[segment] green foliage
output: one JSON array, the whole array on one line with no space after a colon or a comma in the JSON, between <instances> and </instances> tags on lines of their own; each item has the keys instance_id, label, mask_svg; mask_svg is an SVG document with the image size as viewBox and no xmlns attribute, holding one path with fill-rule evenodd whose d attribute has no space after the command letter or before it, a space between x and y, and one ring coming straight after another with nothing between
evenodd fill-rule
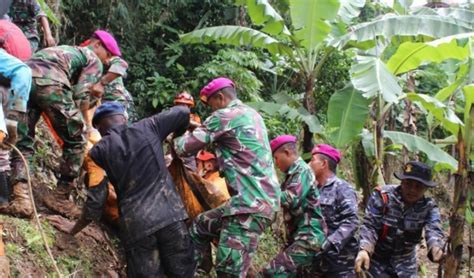
<instances>
[{"instance_id":1,"label":"green foliage","mask_svg":"<svg viewBox=\"0 0 474 278\"><path fill-rule=\"evenodd\" d=\"M216 27L210 27L197 30L180 36L182 43L209 43L214 42L220 44L225 44L237 46L243 46L250 45L257 48L262 48L267 50L274 55L281 53L291 53L291 50L288 46L274 38L260 31L251 28L239 26L220 26Z\"/></svg>"},{"instance_id":2,"label":"green foliage","mask_svg":"<svg viewBox=\"0 0 474 278\"><path fill-rule=\"evenodd\" d=\"M353 61L351 54L352 53L339 51L332 51L329 55L324 63L324 70L321 70L315 84L314 94L317 105L317 115L322 122L326 116L330 97L336 92L344 87L350 79L349 71ZM321 57L320 53L319 57Z\"/></svg>"},{"instance_id":3,"label":"green foliage","mask_svg":"<svg viewBox=\"0 0 474 278\"><path fill-rule=\"evenodd\" d=\"M458 118L452 109L450 109L444 104L435 98L428 95L412 93L407 94L407 98L412 101L418 102L423 108L427 110L439 121L440 121L444 128L445 128L451 132L451 134L457 134L460 127L464 125L462 121Z\"/></svg>"},{"instance_id":4,"label":"green foliage","mask_svg":"<svg viewBox=\"0 0 474 278\"><path fill-rule=\"evenodd\" d=\"M93 277L92 271L92 267L91 263L87 259L91 254L85 254L81 257L69 256L65 255L57 257L57 262L60 268L63 275L69 275L74 277L75 275L79 274L83 277Z\"/></svg>"},{"instance_id":5,"label":"green foliage","mask_svg":"<svg viewBox=\"0 0 474 278\"><path fill-rule=\"evenodd\" d=\"M400 16L387 15L379 19L366 23L362 23L352 27L350 32L343 36L333 39L329 44L337 48L351 47L355 47L367 49L374 47L379 39L383 39L388 40L394 37L402 38L416 36L422 36L423 39L438 38L458 34L472 32L472 28L466 24L453 18L427 15L417 16L410 15Z\"/></svg>"},{"instance_id":6,"label":"green foliage","mask_svg":"<svg viewBox=\"0 0 474 278\"><path fill-rule=\"evenodd\" d=\"M348 86L332 95L329 103L328 116L327 134L333 144L339 148L343 148L354 140L362 131L366 119L369 113L369 108L370 100L362 96L361 92L357 91L352 86Z\"/></svg>"},{"instance_id":7,"label":"green foliage","mask_svg":"<svg viewBox=\"0 0 474 278\"><path fill-rule=\"evenodd\" d=\"M384 131L384 136L389 139L395 144L403 145L408 151L413 152L421 152L425 154L428 158L431 161L435 164L434 166L435 170L440 170L445 169L453 171L457 169L458 164L456 160L437 146L420 137L414 135L401 132L393 131Z\"/></svg>"},{"instance_id":8,"label":"green foliage","mask_svg":"<svg viewBox=\"0 0 474 278\"><path fill-rule=\"evenodd\" d=\"M430 44L406 42L401 45L396 52L387 62L387 67L393 74L398 75L417 68L427 61L437 63L450 59L464 60L469 54L469 50L467 47L458 45L454 39L453 41L434 46Z\"/></svg>"},{"instance_id":9,"label":"green foliage","mask_svg":"<svg viewBox=\"0 0 474 278\"><path fill-rule=\"evenodd\" d=\"M294 31L293 35L297 42L308 51L311 52L315 50L326 38L331 31L331 27L327 21L335 18L339 9L340 5L339 1L335 0L316 0L308 1L290 0L290 12Z\"/></svg>"},{"instance_id":10,"label":"green foliage","mask_svg":"<svg viewBox=\"0 0 474 278\"><path fill-rule=\"evenodd\" d=\"M358 56L357 62L352 66L351 70L352 84L358 90L362 91L364 96L367 98L372 98L377 96L380 94L385 101L389 103L396 103L401 95L402 93L402 89L398 84L396 77L390 72L386 66L380 59L373 57Z\"/></svg>"},{"instance_id":11,"label":"green foliage","mask_svg":"<svg viewBox=\"0 0 474 278\"><path fill-rule=\"evenodd\" d=\"M231 48L220 50L213 58L211 61L201 65L194 70L196 78L195 82L201 86L217 76L226 76L232 79L236 84L240 99L244 101L258 101L262 100L260 94L263 84L256 76L255 72L264 70L264 66L255 52L243 51Z\"/></svg>"},{"instance_id":12,"label":"green foliage","mask_svg":"<svg viewBox=\"0 0 474 278\"><path fill-rule=\"evenodd\" d=\"M316 116L312 115L297 101L293 97L286 93L282 92L271 96L275 102L255 102L247 103L257 110L265 113L270 116L279 115L284 117L292 121L296 121L307 124L311 132L318 133L322 131L319 121Z\"/></svg>"},{"instance_id":13,"label":"green foliage","mask_svg":"<svg viewBox=\"0 0 474 278\"><path fill-rule=\"evenodd\" d=\"M264 32L271 35L277 35L283 33L289 35L290 33L283 19L280 15L270 4L267 0L259 0L255 1L251 0L246 1L248 13L253 23L258 26L265 26L262 30Z\"/></svg>"}]
</instances>

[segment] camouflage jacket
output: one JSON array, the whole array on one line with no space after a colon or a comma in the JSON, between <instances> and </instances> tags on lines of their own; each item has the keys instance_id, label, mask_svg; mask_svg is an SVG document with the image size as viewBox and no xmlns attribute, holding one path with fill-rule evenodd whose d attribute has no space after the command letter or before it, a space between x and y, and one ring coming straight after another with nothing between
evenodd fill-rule
<instances>
[{"instance_id":1,"label":"camouflage jacket","mask_svg":"<svg viewBox=\"0 0 474 278\"><path fill-rule=\"evenodd\" d=\"M432 198L424 197L412 206L408 207L403 203L401 192L401 187L394 185L386 185L380 191L375 191L370 198L367 206L363 223L360 230L360 248L367 251L372 255L371 264L371 273L381 273L387 268L396 273L401 277L416 276L416 245L421 242L423 228L425 231L425 236L429 252L435 246L442 248L444 244L443 239L443 233L441 226L440 212L435 202ZM380 238L381 232L384 225L388 226L388 232L383 240ZM388 204L385 206L380 192L387 192L388 200ZM376 268L374 272L372 268Z\"/></svg>"},{"instance_id":2,"label":"camouflage jacket","mask_svg":"<svg viewBox=\"0 0 474 278\"><path fill-rule=\"evenodd\" d=\"M35 38L39 40L39 36L37 28L37 20L38 18L46 15L41 9L40 5L38 4L36 0L14 0L11 5L8 15L10 16L12 22L16 24L23 31L25 35L28 39Z\"/></svg>"},{"instance_id":3,"label":"camouflage jacket","mask_svg":"<svg viewBox=\"0 0 474 278\"><path fill-rule=\"evenodd\" d=\"M257 213L266 218L272 218L275 212L279 210L281 193L273 163L272 155L269 144L266 127L261 116L253 109L236 99L229 103L227 107L214 112L205 121L202 126L197 128L192 133L187 133L182 137L175 139L175 148L178 155L187 156L195 154L206 146L213 144L221 173L225 177L232 197L225 205L224 216L252 213Z\"/></svg>"},{"instance_id":4,"label":"camouflage jacket","mask_svg":"<svg viewBox=\"0 0 474 278\"><path fill-rule=\"evenodd\" d=\"M115 56L110 59L109 66L107 72L118 74L119 76L111 82L104 87L105 91L104 95L102 99L104 101L119 101L127 107L127 100L126 96L128 93L123 83L123 79L126 75L127 70L128 66L127 62L118 56Z\"/></svg>"},{"instance_id":5,"label":"camouflage jacket","mask_svg":"<svg viewBox=\"0 0 474 278\"><path fill-rule=\"evenodd\" d=\"M300 158L290 166L287 172L285 180L282 184L281 206L283 207L284 217L290 238L290 242L297 240L307 243L309 248L318 251L325 239L327 228L321 210L319 196L314 175L309 166Z\"/></svg>"},{"instance_id":6,"label":"camouflage jacket","mask_svg":"<svg viewBox=\"0 0 474 278\"><path fill-rule=\"evenodd\" d=\"M36 78L36 84L42 86L61 84L74 91L74 99L86 99L88 96L89 87L97 82L102 75L103 66L100 60L92 50L86 47L68 46L64 45L43 49L35 53L27 63L32 70L33 74L33 78Z\"/></svg>"},{"instance_id":7,"label":"camouflage jacket","mask_svg":"<svg viewBox=\"0 0 474 278\"><path fill-rule=\"evenodd\" d=\"M354 260L358 250L358 242L356 238L356 234L359 222L357 214L358 210L357 197L353 187L350 184L334 175L327 180L325 184L319 187L321 208L328 227L328 241L330 244L325 248L328 248L325 255L328 269L329 272L337 271L346 266L353 268Z\"/></svg>"}]
</instances>

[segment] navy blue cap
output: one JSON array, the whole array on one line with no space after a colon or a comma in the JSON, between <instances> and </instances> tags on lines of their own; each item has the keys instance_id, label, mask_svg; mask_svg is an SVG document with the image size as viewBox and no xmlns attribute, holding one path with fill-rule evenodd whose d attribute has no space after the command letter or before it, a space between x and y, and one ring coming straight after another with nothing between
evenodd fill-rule
<instances>
[{"instance_id":1,"label":"navy blue cap","mask_svg":"<svg viewBox=\"0 0 474 278\"><path fill-rule=\"evenodd\" d=\"M95 112L92 121L93 126L96 127L97 123L103 118L115 115L121 115L125 116L125 108L121 103L117 102L106 102L98 107Z\"/></svg>"},{"instance_id":2,"label":"navy blue cap","mask_svg":"<svg viewBox=\"0 0 474 278\"><path fill-rule=\"evenodd\" d=\"M433 187L437 185L432 180L432 172L431 167L421 162L415 161L411 161L406 163L404 167L403 172L394 174L396 178L402 180L406 179L410 179L418 181L429 187Z\"/></svg>"}]
</instances>

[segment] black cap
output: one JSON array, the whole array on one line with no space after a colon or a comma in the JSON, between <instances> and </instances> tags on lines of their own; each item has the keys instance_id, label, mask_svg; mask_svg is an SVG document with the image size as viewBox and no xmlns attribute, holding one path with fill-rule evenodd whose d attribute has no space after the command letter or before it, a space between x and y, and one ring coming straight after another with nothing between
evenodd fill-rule
<instances>
[{"instance_id":1,"label":"black cap","mask_svg":"<svg viewBox=\"0 0 474 278\"><path fill-rule=\"evenodd\" d=\"M12 0L1 0L0 3L0 19L2 19L2 18L8 11L11 4Z\"/></svg>"},{"instance_id":2,"label":"black cap","mask_svg":"<svg viewBox=\"0 0 474 278\"><path fill-rule=\"evenodd\" d=\"M400 180L409 179L415 180L420 182L429 187L433 187L437 185L432 181L432 172L431 167L421 162L415 161L411 161L406 163L403 169L403 173L395 173L394 176Z\"/></svg>"}]
</instances>

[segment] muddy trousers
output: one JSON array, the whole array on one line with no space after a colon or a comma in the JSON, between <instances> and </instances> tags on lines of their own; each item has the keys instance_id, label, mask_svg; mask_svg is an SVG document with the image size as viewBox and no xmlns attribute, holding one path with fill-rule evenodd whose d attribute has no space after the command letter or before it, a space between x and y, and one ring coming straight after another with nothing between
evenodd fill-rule
<instances>
[{"instance_id":1,"label":"muddy trousers","mask_svg":"<svg viewBox=\"0 0 474 278\"><path fill-rule=\"evenodd\" d=\"M298 269L305 267L311 266L314 260L314 258L319 252L309 247L309 244L302 240L297 240L283 250L259 272L258 277L297 277Z\"/></svg>"},{"instance_id":2,"label":"muddy trousers","mask_svg":"<svg viewBox=\"0 0 474 278\"><path fill-rule=\"evenodd\" d=\"M60 164L60 169L61 179L70 181L78 177L83 163L85 153L86 141L84 130L85 125L81 111L77 108L73 98L73 92L66 87L60 85L55 85L41 86L36 84L37 80L33 78L33 85L28 108L28 115L23 119L18 119L18 139L17 146L30 162L34 152L35 127L42 113L45 113L51 122L55 131L64 143L63 148L62 160ZM12 176L13 182L26 180L26 173L19 158L13 155L12 160L13 171Z\"/></svg>"},{"instance_id":3,"label":"muddy trousers","mask_svg":"<svg viewBox=\"0 0 474 278\"><path fill-rule=\"evenodd\" d=\"M251 264L251 260L257 249L260 236L271 223L270 219L261 217L256 214L244 214L240 215L224 216L224 207L222 206L202 213L195 218L190 230L190 234L196 248L196 252L195 257L199 264L202 259L202 254L206 249L208 243L214 239L219 239L218 247L216 257L216 271L218 277L246 277Z\"/></svg>"},{"instance_id":4,"label":"muddy trousers","mask_svg":"<svg viewBox=\"0 0 474 278\"><path fill-rule=\"evenodd\" d=\"M175 277L190 278L194 276L195 266L195 262L193 257L194 251L193 247L186 225L184 221L178 221L161 229L149 236L147 236L134 243L126 250L127 270L127 275L129 278L140 277Z\"/></svg>"}]
</instances>

